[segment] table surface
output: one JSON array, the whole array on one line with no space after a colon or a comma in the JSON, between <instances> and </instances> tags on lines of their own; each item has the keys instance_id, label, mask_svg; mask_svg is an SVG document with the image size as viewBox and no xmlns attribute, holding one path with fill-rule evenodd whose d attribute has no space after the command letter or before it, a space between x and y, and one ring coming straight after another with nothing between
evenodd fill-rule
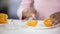
<instances>
[{"instance_id":1,"label":"table surface","mask_svg":"<svg viewBox=\"0 0 60 34\"><path fill-rule=\"evenodd\" d=\"M20 21L19 20L15 20L16 19L14 19L12 24L9 20L9 24L5 25L0 25L0 34L60 34L60 27L53 28L49 29L38 29L26 28L21 27Z\"/></svg>"}]
</instances>

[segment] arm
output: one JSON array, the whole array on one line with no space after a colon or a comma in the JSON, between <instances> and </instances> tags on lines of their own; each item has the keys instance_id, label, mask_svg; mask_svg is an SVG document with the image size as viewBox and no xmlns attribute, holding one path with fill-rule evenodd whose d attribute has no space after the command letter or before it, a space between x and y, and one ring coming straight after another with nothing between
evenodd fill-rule
<instances>
[{"instance_id":1,"label":"arm","mask_svg":"<svg viewBox=\"0 0 60 34\"><path fill-rule=\"evenodd\" d=\"M32 6L33 0L22 0L22 1L19 7L17 13L17 15L21 21L22 18L22 10L25 10L23 9L28 8Z\"/></svg>"}]
</instances>

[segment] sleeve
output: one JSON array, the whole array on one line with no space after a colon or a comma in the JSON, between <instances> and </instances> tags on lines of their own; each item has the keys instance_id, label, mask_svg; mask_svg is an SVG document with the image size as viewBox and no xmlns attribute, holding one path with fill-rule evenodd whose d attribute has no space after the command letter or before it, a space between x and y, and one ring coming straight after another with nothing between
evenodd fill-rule
<instances>
[{"instance_id":1,"label":"sleeve","mask_svg":"<svg viewBox=\"0 0 60 34\"><path fill-rule=\"evenodd\" d=\"M17 15L20 20L22 19L22 11L23 9L31 7L31 6L33 2L32 0L22 0L22 1L17 11Z\"/></svg>"}]
</instances>

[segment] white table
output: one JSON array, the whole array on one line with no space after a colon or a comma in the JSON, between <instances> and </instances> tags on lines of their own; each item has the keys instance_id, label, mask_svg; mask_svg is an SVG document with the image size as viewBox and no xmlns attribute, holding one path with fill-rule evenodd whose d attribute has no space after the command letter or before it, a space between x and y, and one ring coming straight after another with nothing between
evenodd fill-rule
<instances>
[{"instance_id":1,"label":"white table","mask_svg":"<svg viewBox=\"0 0 60 34\"><path fill-rule=\"evenodd\" d=\"M5 27L5 25L0 25L0 34L60 34L60 27L49 29L34 29L24 28L20 27L19 20L14 20L14 22L16 26L16 28L14 29L5 29L9 27ZM18 23L18 24L17 25L17 23Z\"/></svg>"}]
</instances>

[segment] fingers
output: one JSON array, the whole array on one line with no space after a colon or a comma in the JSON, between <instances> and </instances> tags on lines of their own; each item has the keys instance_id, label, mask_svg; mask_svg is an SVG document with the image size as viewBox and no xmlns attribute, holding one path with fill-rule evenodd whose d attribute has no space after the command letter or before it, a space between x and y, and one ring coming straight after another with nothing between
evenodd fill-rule
<instances>
[{"instance_id":1,"label":"fingers","mask_svg":"<svg viewBox=\"0 0 60 34\"><path fill-rule=\"evenodd\" d=\"M53 20L52 23L54 25L56 25L60 23L60 20Z\"/></svg>"},{"instance_id":2,"label":"fingers","mask_svg":"<svg viewBox=\"0 0 60 34\"><path fill-rule=\"evenodd\" d=\"M60 20L59 20L54 24L56 25L60 23Z\"/></svg>"}]
</instances>

